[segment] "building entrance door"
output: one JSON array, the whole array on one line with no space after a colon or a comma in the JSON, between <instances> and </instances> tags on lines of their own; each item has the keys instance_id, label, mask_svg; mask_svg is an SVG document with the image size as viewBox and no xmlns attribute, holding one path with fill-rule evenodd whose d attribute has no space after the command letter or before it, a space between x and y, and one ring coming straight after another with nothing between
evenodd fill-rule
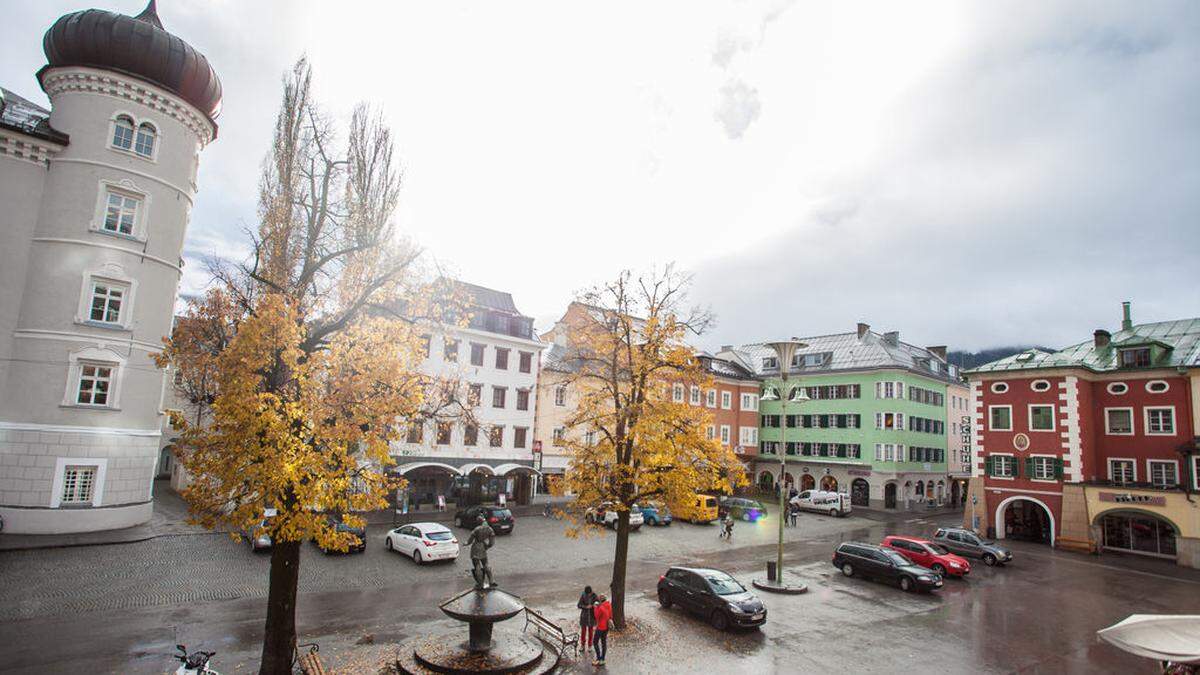
<instances>
[{"instance_id":1,"label":"building entrance door","mask_svg":"<svg viewBox=\"0 0 1200 675\"><path fill-rule=\"evenodd\" d=\"M1024 499L1018 499L1007 506L1004 513L1004 519L1005 537L1030 541L1047 544L1051 543L1050 515L1040 504Z\"/></svg>"},{"instance_id":2,"label":"building entrance door","mask_svg":"<svg viewBox=\"0 0 1200 675\"><path fill-rule=\"evenodd\" d=\"M884 503L885 508L892 509L896 509L896 499L897 487L895 482L885 484Z\"/></svg>"},{"instance_id":3,"label":"building entrance door","mask_svg":"<svg viewBox=\"0 0 1200 675\"><path fill-rule=\"evenodd\" d=\"M857 506L869 506L869 482L861 478L857 478L852 481L851 488L851 504Z\"/></svg>"},{"instance_id":4,"label":"building entrance door","mask_svg":"<svg viewBox=\"0 0 1200 675\"><path fill-rule=\"evenodd\" d=\"M815 487L815 481L814 477L810 474L803 474L801 480L801 491L813 490Z\"/></svg>"}]
</instances>

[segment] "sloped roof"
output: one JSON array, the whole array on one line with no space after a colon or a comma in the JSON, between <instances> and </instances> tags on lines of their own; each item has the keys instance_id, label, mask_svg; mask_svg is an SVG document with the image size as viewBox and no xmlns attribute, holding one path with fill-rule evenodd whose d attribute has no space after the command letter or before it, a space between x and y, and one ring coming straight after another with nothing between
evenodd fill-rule
<instances>
[{"instance_id":1,"label":"sloped roof","mask_svg":"<svg viewBox=\"0 0 1200 675\"><path fill-rule=\"evenodd\" d=\"M500 291L461 281L453 282L464 290L470 297L473 304L478 307L518 315L522 314L515 306L515 303L510 293Z\"/></svg>"},{"instance_id":2,"label":"sloped roof","mask_svg":"<svg viewBox=\"0 0 1200 675\"><path fill-rule=\"evenodd\" d=\"M706 370L715 376L739 379L757 379L753 372L737 361L723 358L705 352L701 352L696 355L704 365Z\"/></svg>"},{"instance_id":3,"label":"sloped roof","mask_svg":"<svg viewBox=\"0 0 1200 675\"><path fill-rule=\"evenodd\" d=\"M542 369L555 372L568 373L573 373L578 371L578 362L571 358L571 350L566 346L555 342L551 342L550 347L543 352L542 359Z\"/></svg>"},{"instance_id":4,"label":"sloped roof","mask_svg":"<svg viewBox=\"0 0 1200 675\"><path fill-rule=\"evenodd\" d=\"M68 135L51 127L49 123L50 112L49 111L8 89L0 87L0 127L9 129L32 136L64 145L70 141Z\"/></svg>"},{"instance_id":5,"label":"sloped roof","mask_svg":"<svg viewBox=\"0 0 1200 675\"><path fill-rule=\"evenodd\" d=\"M968 373L981 373L1050 368L1082 368L1096 372L1116 371L1119 367L1118 357L1121 347L1156 344L1164 348L1164 355L1149 368L1200 367L1200 318L1178 320L1134 325L1130 329L1118 331L1111 336L1110 345L1097 348L1093 339L1053 352L1029 350L971 369Z\"/></svg>"},{"instance_id":6,"label":"sloped roof","mask_svg":"<svg viewBox=\"0 0 1200 675\"><path fill-rule=\"evenodd\" d=\"M898 340L893 346L879 333L867 331L860 340L857 332L842 333L798 338L806 347L797 350L797 355L824 353L829 355L820 366L798 366L789 368L789 374L814 374L850 370L868 370L884 368L902 368L936 379L952 382L958 381L950 375L945 362L928 350ZM760 377L778 375L778 368L763 369L763 358L776 356L774 350L764 342L745 345L721 352L719 356L733 360ZM938 364L936 373L926 364Z\"/></svg>"}]
</instances>

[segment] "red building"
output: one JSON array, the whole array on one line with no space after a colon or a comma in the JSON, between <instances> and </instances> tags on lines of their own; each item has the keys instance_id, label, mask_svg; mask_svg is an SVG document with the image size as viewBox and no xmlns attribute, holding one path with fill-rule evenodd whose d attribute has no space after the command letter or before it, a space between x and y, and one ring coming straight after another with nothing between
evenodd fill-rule
<instances>
[{"instance_id":1,"label":"red building","mask_svg":"<svg viewBox=\"0 0 1200 675\"><path fill-rule=\"evenodd\" d=\"M1200 455L1196 450L1197 391L1200 379L1200 318L1133 326L1128 302L1120 331L1096 330L1091 340L1056 352L1029 350L969 371L974 415L974 455L973 508L967 507L966 523L997 538L1022 538L1080 550L1104 549L1173 559L1185 566L1200 567L1200 499L1193 495L1200 480Z\"/></svg>"},{"instance_id":2,"label":"red building","mask_svg":"<svg viewBox=\"0 0 1200 675\"><path fill-rule=\"evenodd\" d=\"M746 466L748 475L753 475L752 463L758 452L759 407L760 383L753 374L738 364L701 351L697 356L706 371L712 378L712 385L707 387L678 385L673 393L676 400L685 400L694 405L706 408L712 412L713 421L708 430L709 438L721 440L723 446L730 447Z\"/></svg>"}]
</instances>

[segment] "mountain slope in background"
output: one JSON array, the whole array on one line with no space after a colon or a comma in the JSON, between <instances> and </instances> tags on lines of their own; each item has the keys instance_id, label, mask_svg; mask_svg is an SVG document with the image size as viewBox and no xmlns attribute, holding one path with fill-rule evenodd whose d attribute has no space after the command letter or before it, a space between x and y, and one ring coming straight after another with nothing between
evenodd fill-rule
<instances>
[{"instance_id":1,"label":"mountain slope in background","mask_svg":"<svg viewBox=\"0 0 1200 675\"><path fill-rule=\"evenodd\" d=\"M963 371L1033 348L1052 352L1057 350L1052 348L1030 345L1028 346L1007 346L981 350L976 352L952 351L948 352L948 363L959 366Z\"/></svg>"}]
</instances>

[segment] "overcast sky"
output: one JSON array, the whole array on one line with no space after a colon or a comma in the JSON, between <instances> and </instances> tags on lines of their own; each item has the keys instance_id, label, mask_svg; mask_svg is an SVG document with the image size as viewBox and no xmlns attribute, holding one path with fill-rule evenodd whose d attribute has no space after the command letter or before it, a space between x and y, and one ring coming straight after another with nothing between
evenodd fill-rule
<instances>
[{"instance_id":1,"label":"overcast sky","mask_svg":"<svg viewBox=\"0 0 1200 675\"><path fill-rule=\"evenodd\" d=\"M358 100L380 106L394 127L407 179L398 215L400 227L464 280L512 292L519 308L547 328L577 290L630 269L674 261L695 273L694 300L710 305L720 320L705 345L849 331L860 320L912 342L972 349L1013 343L1063 346L1119 323L1120 301L1132 299L1137 322L1200 316L1200 3L792 2L516 2L444 3L160 0L163 24L207 55L225 85L219 139L201 155L200 190L188 236L185 291L205 284L199 255L237 256L244 248L241 229L254 221L258 168L269 145L282 74L301 53L313 60L317 96L335 113L347 114ZM33 74L44 63L40 37L58 15L90 5L136 15L141 0L1 2L0 85L45 104Z\"/></svg>"}]
</instances>

